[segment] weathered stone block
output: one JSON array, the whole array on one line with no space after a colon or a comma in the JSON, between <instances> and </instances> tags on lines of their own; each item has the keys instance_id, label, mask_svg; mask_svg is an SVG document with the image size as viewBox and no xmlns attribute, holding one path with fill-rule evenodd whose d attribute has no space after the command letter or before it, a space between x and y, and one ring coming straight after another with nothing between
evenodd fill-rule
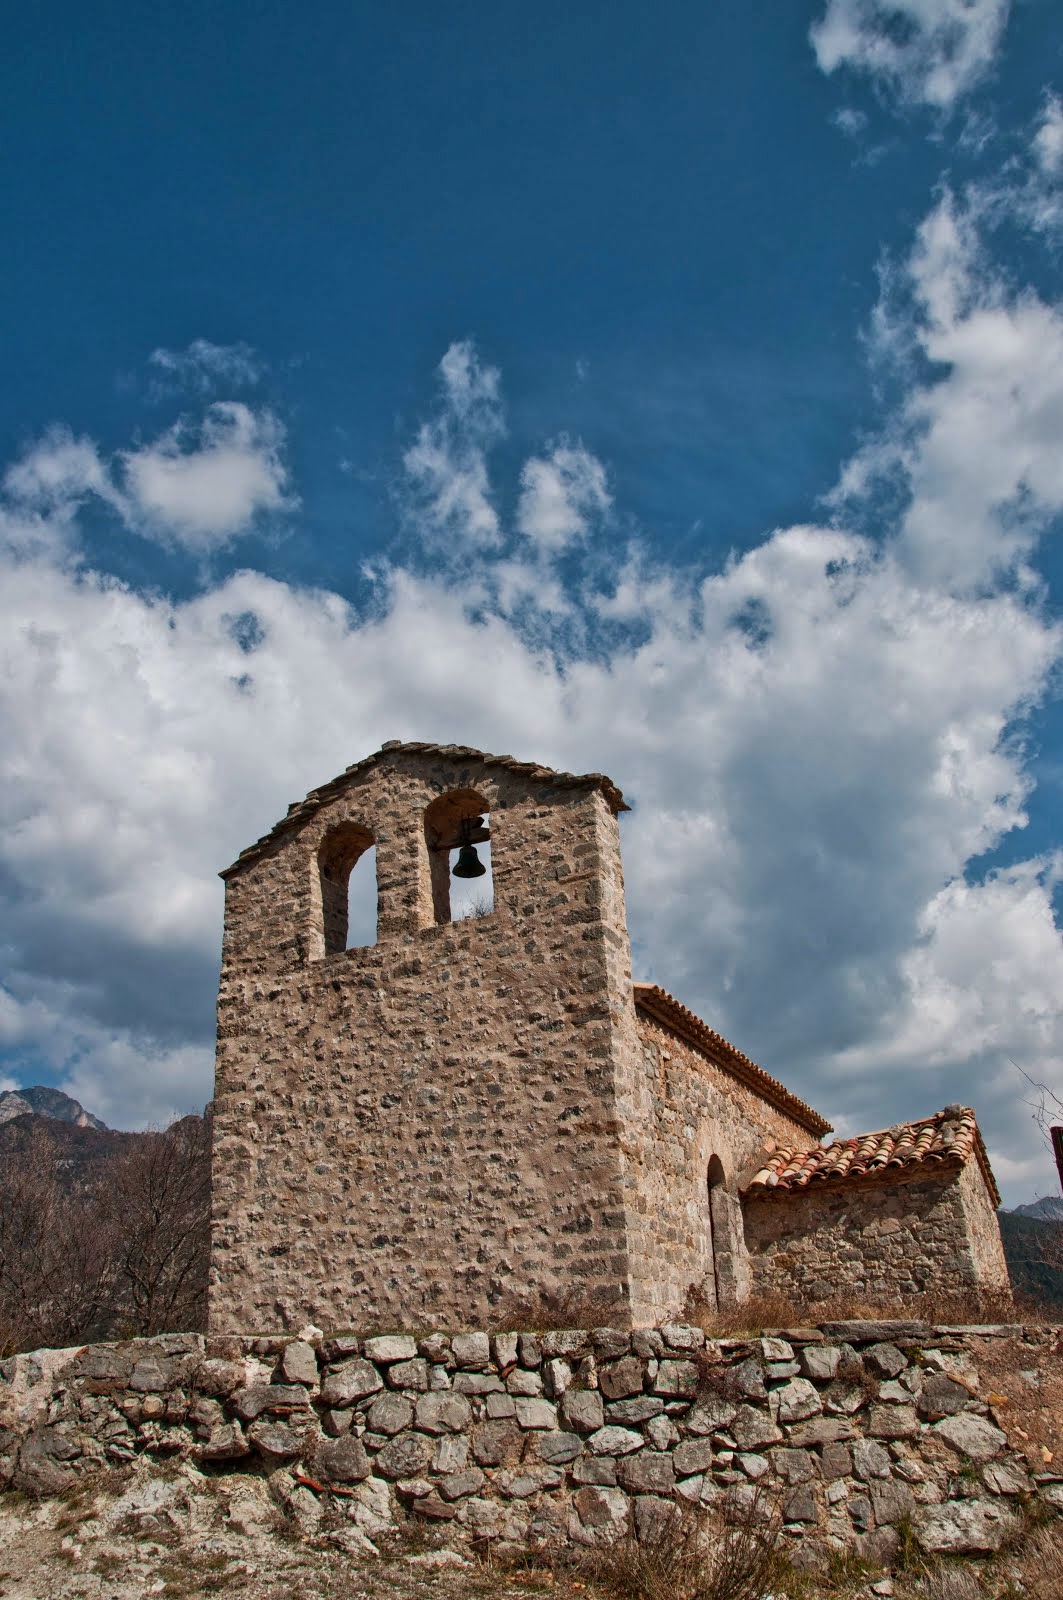
<instances>
[{"instance_id":1,"label":"weathered stone block","mask_svg":"<svg viewBox=\"0 0 1063 1600\"><path fill-rule=\"evenodd\" d=\"M389 1436L396 1435L411 1425L414 1417L414 1408L410 1401L396 1393L386 1393L380 1395L369 1408L367 1415L368 1425L372 1431Z\"/></svg>"},{"instance_id":2,"label":"weathered stone block","mask_svg":"<svg viewBox=\"0 0 1063 1600\"><path fill-rule=\"evenodd\" d=\"M515 1402L516 1419L519 1427L526 1430L557 1430L557 1408L552 1402L539 1398L518 1398Z\"/></svg>"},{"instance_id":3,"label":"weathered stone block","mask_svg":"<svg viewBox=\"0 0 1063 1600\"><path fill-rule=\"evenodd\" d=\"M932 1425L931 1434L944 1441L951 1449L976 1461L987 1461L1000 1454L1007 1448L1007 1437L1005 1433L984 1418L967 1413L962 1413Z\"/></svg>"},{"instance_id":4,"label":"weathered stone block","mask_svg":"<svg viewBox=\"0 0 1063 1600\"><path fill-rule=\"evenodd\" d=\"M422 1432L433 1434L465 1431L472 1423L472 1410L469 1400L463 1395L442 1391L428 1393L417 1400L415 1410L416 1427Z\"/></svg>"},{"instance_id":5,"label":"weathered stone block","mask_svg":"<svg viewBox=\"0 0 1063 1600\"><path fill-rule=\"evenodd\" d=\"M865 1365L878 1376L889 1379L896 1377L907 1365L907 1358L895 1345L887 1341L872 1344L862 1352Z\"/></svg>"},{"instance_id":6,"label":"weathered stone block","mask_svg":"<svg viewBox=\"0 0 1063 1600\"><path fill-rule=\"evenodd\" d=\"M621 1485L631 1493L667 1495L672 1493L675 1482L675 1470L671 1456L644 1450L636 1454L623 1458L618 1465L618 1475Z\"/></svg>"},{"instance_id":7,"label":"weathered stone block","mask_svg":"<svg viewBox=\"0 0 1063 1600\"><path fill-rule=\"evenodd\" d=\"M334 1408L342 1408L353 1404L382 1388L384 1382L374 1365L364 1359L354 1358L327 1372L321 1385L321 1400L324 1405Z\"/></svg>"},{"instance_id":8,"label":"weathered stone block","mask_svg":"<svg viewBox=\"0 0 1063 1600\"><path fill-rule=\"evenodd\" d=\"M801 1371L806 1378L820 1382L828 1382L836 1376L841 1357L841 1351L837 1346L828 1344L810 1344L802 1347L798 1353L798 1362Z\"/></svg>"},{"instance_id":9,"label":"weathered stone block","mask_svg":"<svg viewBox=\"0 0 1063 1600\"><path fill-rule=\"evenodd\" d=\"M784 1483L795 1485L811 1480L816 1474L815 1464L808 1451L790 1448L776 1448L770 1451L770 1459L773 1470Z\"/></svg>"},{"instance_id":10,"label":"weathered stone block","mask_svg":"<svg viewBox=\"0 0 1063 1600\"><path fill-rule=\"evenodd\" d=\"M424 1392L429 1388L429 1364L424 1358L416 1357L411 1359L398 1361L389 1365L386 1370L385 1376L388 1386L397 1389Z\"/></svg>"},{"instance_id":11,"label":"weathered stone block","mask_svg":"<svg viewBox=\"0 0 1063 1600\"><path fill-rule=\"evenodd\" d=\"M477 1468L470 1468L463 1471L450 1474L442 1478L439 1483L439 1493L445 1501L450 1502L478 1494L485 1482L485 1474Z\"/></svg>"},{"instance_id":12,"label":"weathered stone block","mask_svg":"<svg viewBox=\"0 0 1063 1600\"><path fill-rule=\"evenodd\" d=\"M639 1357L633 1355L599 1367L598 1381L601 1394L608 1400L617 1400L622 1398L641 1394L644 1387L645 1371L643 1362Z\"/></svg>"},{"instance_id":13,"label":"weathered stone block","mask_svg":"<svg viewBox=\"0 0 1063 1600\"><path fill-rule=\"evenodd\" d=\"M699 1370L695 1363L683 1360L662 1360L652 1386L653 1392L659 1395L678 1397L691 1397L696 1394L699 1380Z\"/></svg>"},{"instance_id":14,"label":"weathered stone block","mask_svg":"<svg viewBox=\"0 0 1063 1600\"><path fill-rule=\"evenodd\" d=\"M773 1415L780 1423L795 1423L823 1413L823 1402L818 1391L808 1379L798 1377L792 1379L782 1387L769 1393L769 1404Z\"/></svg>"},{"instance_id":15,"label":"weathered stone block","mask_svg":"<svg viewBox=\"0 0 1063 1600\"><path fill-rule=\"evenodd\" d=\"M927 1553L958 1555L962 1554L983 1555L991 1554L998 1550L1008 1535L1018 1526L1018 1518L1000 1502L983 1499L969 1499L920 1508L913 1517L913 1529L920 1545Z\"/></svg>"},{"instance_id":16,"label":"weathered stone block","mask_svg":"<svg viewBox=\"0 0 1063 1600\"><path fill-rule=\"evenodd\" d=\"M433 1455L433 1441L427 1435L408 1431L393 1438L378 1453L374 1462L374 1472L389 1480L414 1477L428 1468Z\"/></svg>"},{"instance_id":17,"label":"weathered stone block","mask_svg":"<svg viewBox=\"0 0 1063 1600\"><path fill-rule=\"evenodd\" d=\"M264 1412L282 1415L309 1409L308 1391L303 1386L293 1385L250 1385L238 1391L232 1398L232 1408L244 1422L252 1421Z\"/></svg>"},{"instance_id":18,"label":"weathered stone block","mask_svg":"<svg viewBox=\"0 0 1063 1600\"><path fill-rule=\"evenodd\" d=\"M876 1523L881 1526L892 1525L904 1518L910 1517L915 1505L911 1490L904 1485L889 1481L875 1481L870 1484L870 1494Z\"/></svg>"},{"instance_id":19,"label":"weathered stone block","mask_svg":"<svg viewBox=\"0 0 1063 1600\"><path fill-rule=\"evenodd\" d=\"M782 1431L767 1413L753 1406L745 1405L740 1407L730 1426L730 1431L737 1445L744 1450L757 1450L768 1445L782 1442L784 1436Z\"/></svg>"},{"instance_id":20,"label":"weathered stone block","mask_svg":"<svg viewBox=\"0 0 1063 1600\"><path fill-rule=\"evenodd\" d=\"M454 1358L459 1366L468 1369L479 1369L487 1366L490 1361L490 1338L485 1332L472 1332L453 1335L450 1342Z\"/></svg>"},{"instance_id":21,"label":"weathered stone block","mask_svg":"<svg viewBox=\"0 0 1063 1600\"><path fill-rule=\"evenodd\" d=\"M706 1437L694 1437L682 1441L674 1450L672 1456L676 1473L682 1476L688 1476L708 1470L712 1464L713 1451L710 1439Z\"/></svg>"},{"instance_id":22,"label":"weathered stone block","mask_svg":"<svg viewBox=\"0 0 1063 1600\"><path fill-rule=\"evenodd\" d=\"M920 1429L919 1422L914 1406L908 1405L878 1405L872 1407L868 1421L867 1432L872 1438L901 1439L918 1437Z\"/></svg>"},{"instance_id":23,"label":"weathered stone block","mask_svg":"<svg viewBox=\"0 0 1063 1600\"><path fill-rule=\"evenodd\" d=\"M616 1425L606 1425L588 1437L587 1444L594 1455L604 1455L621 1456L643 1448L645 1442L640 1434Z\"/></svg>"},{"instance_id":24,"label":"weathered stone block","mask_svg":"<svg viewBox=\"0 0 1063 1600\"><path fill-rule=\"evenodd\" d=\"M348 1435L338 1439L323 1441L317 1448L314 1458L314 1464L317 1471L330 1482L347 1483L360 1482L368 1477L371 1469L368 1456L360 1440Z\"/></svg>"},{"instance_id":25,"label":"weathered stone block","mask_svg":"<svg viewBox=\"0 0 1063 1600\"><path fill-rule=\"evenodd\" d=\"M515 1424L504 1420L483 1422L472 1431L471 1446L474 1458L480 1466L496 1466L518 1460L523 1446L523 1434Z\"/></svg>"},{"instance_id":26,"label":"weathered stone block","mask_svg":"<svg viewBox=\"0 0 1063 1600\"><path fill-rule=\"evenodd\" d=\"M624 1527L627 1523L630 1509L627 1496L621 1490L595 1486L584 1486L573 1497L573 1503L581 1523L586 1527L595 1529Z\"/></svg>"},{"instance_id":27,"label":"weathered stone block","mask_svg":"<svg viewBox=\"0 0 1063 1600\"><path fill-rule=\"evenodd\" d=\"M582 1433L593 1432L604 1425L604 1408L601 1395L597 1391L568 1389L561 1400L561 1416L567 1427Z\"/></svg>"},{"instance_id":28,"label":"weathered stone block","mask_svg":"<svg viewBox=\"0 0 1063 1600\"><path fill-rule=\"evenodd\" d=\"M259 1420L253 1423L248 1430L247 1436L251 1444L261 1452L277 1459L291 1459L301 1455L303 1446L301 1436L284 1424Z\"/></svg>"},{"instance_id":29,"label":"weathered stone block","mask_svg":"<svg viewBox=\"0 0 1063 1600\"><path fill-rule=\"evenodd\" d=\"M571 1461L581 1454L583 1449L583 1442L578 1434L564 1431L543 1432L536 1435L536 1449L541 1460L552 1465L560 1465Z\"/></svg>"},{"instance_id":30,"label":"weathered stone block","mask_svg":"<svg viewBox=\"0 0 1063 1600\"><path fill-rule=\"evenodd\" d=\"M318 1365L316 1353L312 1345L303 1340L295 1340L285 1346L278 1365L278 1376L287 1384L304 1384L308 1386L316 1386L318 1381Z\"/></svg>"}]
</instances>

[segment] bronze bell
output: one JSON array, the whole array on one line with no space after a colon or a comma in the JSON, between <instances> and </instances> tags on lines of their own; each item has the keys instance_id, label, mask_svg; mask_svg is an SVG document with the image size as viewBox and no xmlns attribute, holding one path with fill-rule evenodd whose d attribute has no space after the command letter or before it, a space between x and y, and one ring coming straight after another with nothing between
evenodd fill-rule
<instances>
[{"instance_id":1,"label":"bronze bell","mask_svg":"<svg viewBox=\"0 0 1063 1600\"><path fill-rule=\"evenodd\" d=\"M469 879L477 878L485 875L487 870L479 859L475 846L470 843L464 843L460 846L458 859L452 870L454 877Z\"/></svg>"}]
</instances>

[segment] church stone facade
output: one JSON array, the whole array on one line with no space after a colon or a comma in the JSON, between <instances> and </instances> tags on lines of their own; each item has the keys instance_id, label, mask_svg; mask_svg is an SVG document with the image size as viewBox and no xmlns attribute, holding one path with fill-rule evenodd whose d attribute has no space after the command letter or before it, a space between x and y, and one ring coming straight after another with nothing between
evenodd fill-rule
<instances>
[{"instance_id":1,"label":"church stone facade","mask_svg":"<svg viewBox=\"0 0 1063 1600\"><path fill-rule=\"evenodd\" d=\"M994 1212L995 1190L972 1114L960 1108L867 1139L850 1159L829 1155L859 1143L821 1144L830 1124L662 989L633 983L619 842L620 791L601 773L577 776L463 747L391 743L312 793L227 870L215 1092L210 1327L215 1332L299 1329L534 1326L543 1314L637 1327L674 1317L693 1302L727 1306L762 1291L868 1287L907 1261L911 1280L1000 1288L1007 1283ZM490 840L494 909L451 920L451 852ZM376 847L377 942L347 948L347 880L369 848Z\"/></svg>"}]
</instances>

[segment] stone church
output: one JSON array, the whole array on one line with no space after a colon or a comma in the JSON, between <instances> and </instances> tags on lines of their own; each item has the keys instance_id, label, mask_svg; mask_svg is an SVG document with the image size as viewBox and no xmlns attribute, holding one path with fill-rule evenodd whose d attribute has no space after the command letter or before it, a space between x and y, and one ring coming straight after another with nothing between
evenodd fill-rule
<instances>
[{"instance_id":1,"label":"stone church","mask_svg":"<svg viewBox=\"0 0 1063 1600\"><path fill-rule=\"evenodd\" d=\"M574 775L464 747L392 742L308 795L228 869L215 1074L210 1324L213 1332L297 1329L309 1320L327 1329L535 1326L547 1310L576 1321L640 1327L677 1317L687 1305L730 1306L767 1291L819 1298L842 1291L901 1297L929 1286L1007 1288L995 1207L1000 1202L973 1112L961 1106L863 1137L823 1143L831 1124L663 989L633 982L620 852L621 791L603 774ZM376 849L376 943L348 947L348 880L369 850ZM452 919L452 873L479 875L478 847L489 842L494 906Z\"/></svg>"}]
</instances>

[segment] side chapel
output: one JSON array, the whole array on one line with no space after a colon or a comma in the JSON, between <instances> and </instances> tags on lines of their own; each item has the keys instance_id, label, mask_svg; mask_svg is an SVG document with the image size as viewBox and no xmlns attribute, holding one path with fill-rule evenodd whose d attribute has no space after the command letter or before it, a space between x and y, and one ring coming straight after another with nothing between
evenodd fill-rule
<instances>
[{"instance_id":1,"label":"side chapel","mask_svg":"<svg viewBox=\"0 0 1063 1600\"><path fill-rule=\"evenodd\" d=\"M642 1327L678 1317L692 1297L721 1308L770 1291L819 1298L845 1290L898 1297L931 1286L1008 1287L995 1210L999 1198L973 1111L960 1106L859 1138L823 1143L831 1124L660 987L632 982L619 838L623 795L603 774L573 775L463 747L393 741L310 794L227 870L213 1127L211 1331L450 1327L536 1325L536 1308L580 1305L585 1321ZM361 858L373 849L376 863L376 943L348 947L348 883ZM450 908L454 852L460 877L480 875L477 847L489 843L494 908L454 919Z\"/></svg>"}]
</instances>

